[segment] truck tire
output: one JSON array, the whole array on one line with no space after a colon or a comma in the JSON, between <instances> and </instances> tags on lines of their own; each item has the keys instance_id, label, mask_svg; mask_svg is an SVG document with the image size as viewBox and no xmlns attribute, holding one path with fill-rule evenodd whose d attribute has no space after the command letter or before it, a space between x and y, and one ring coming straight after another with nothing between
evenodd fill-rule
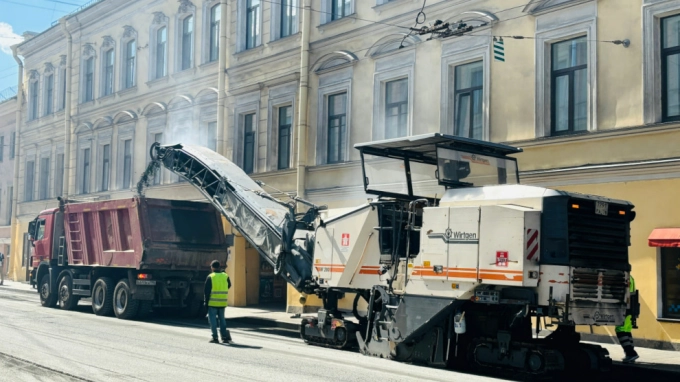
<instances>
[{"instance_id":1,"label":"truck tire","mask_svg":"<svg viewBox=\"0 0 680 382\"><path fill-rule=\"evenodd\" d=\"M133 299L129 284L128 279L121 279L117 284L115 288L113 300L113 309L117 318L122 319L132 319L137 316L139 309L139 300Z\"/></svg>"},{"instance_id":2,"label":"truck tire","mask_svg":"<svg viewBox=\"0 0 680 382\"><path fill-rule=\"evenodd\" d=\"M40 296L40 301L42 306L52 308L56 306L57 301L56 294L51 292L49 274L45 274L42 278L40 282L39 292Z\"/></svg>"},{"instance_id":3,"label":"truck tire","mask_svg":"<svg viewBox=\"0 0 680 382\"><path fill-rule=\"evenodd\" d=\"M58 303L61 309L66 310L73 310L77 306L79 298L73 295L73 282L72 278L69 274L65 274L60 280L57 292L57 297Z\"/></svg>"},{"instance_id":4,"label":"truck tire","mask_svg":"<svg viewBox=\"0 0 680 382\"><path fill-rule=\"evenodd\" d=\"M99 316L110 316L113 312L113 299L115 283L110 277L101 277L94 284L92 295L92 307L95 314Z\"/></svg>"},{"instance_id":5,"label":"truck tire","mask_svg":"<svg viewBox=\"0 0 680 382\"><path fill-rule=\"evenodd\" d=\"M181 316L185 318L196 319L204 318L207 313L207 309L204 305L202 296L196 294L192 292L187 299L186 303L186 307L180 312Z\"/></svg>"}]
</instances>

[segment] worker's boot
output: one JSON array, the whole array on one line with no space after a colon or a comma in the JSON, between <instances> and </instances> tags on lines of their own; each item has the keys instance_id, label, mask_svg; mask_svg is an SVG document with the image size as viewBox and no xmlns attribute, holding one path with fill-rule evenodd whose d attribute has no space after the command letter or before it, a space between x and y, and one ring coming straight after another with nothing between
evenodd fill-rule
<instances>
[{"instance_id":1,"label":"worker's boot","mask_svg":"<svg viewBox=\"0 0 680 382\"><path fill-rule=\"evenodd\" d=\"M222 342L225 343L231 343L233 342L231 337L229 331L227 331L225 336L222 336Z\"/></svg>"},{"instance_id":2,"label":"worker's boot","mask_svg":"<svg viewBox=\"0 0 680 382\"><path fill-rule=\"evenodd\" d=\"M214 337L208 342L213 343L219 343L219 341L217 337Z\"/></svg>"}]
</instances>

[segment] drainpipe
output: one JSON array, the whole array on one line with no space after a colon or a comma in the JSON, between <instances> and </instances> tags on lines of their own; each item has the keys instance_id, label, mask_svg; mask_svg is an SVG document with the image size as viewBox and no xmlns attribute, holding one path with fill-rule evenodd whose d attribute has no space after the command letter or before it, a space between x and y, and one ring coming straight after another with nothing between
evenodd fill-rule
<instances>
[{"instance_id":1,"label":"drainpipe","mask_svg":"<svg viewBox=\"0 0 680 382\"><path fill-rule=\"evenodd\" d=\"M64 110L64 161L62 198L68 198L69 194L71 158L71 143L72 137L71 130L71 101L72 83L71 79L72 71L72 36L67 27L65 16L58 21L67 40L67 54L66 77L66 84Z\"/></svg>"},{"instance_id":2,"label":"drainpipe","mask_svg":"<svg viewBox=\"0 0 680 382\"><path fill-rule=\"evenodd\" d=\"M297 156L297 184L296 193L298 197L305 198L305 185L306 171L307 149L307 134L308 120L307 116L308 98L309 74L309 52L310 48L309 43L310 35L311 13L311 0L304 0L304 8L302 14L302 29L301 48L300 71L299 105L298 116L297 141L298 145Z\"/></svg>"},{"instance_id":3,"label":"drainpipe","mask_svg":"<svg viewBox=\"0 0 680 382\"><path fill-rule=\"evenodd\" d=\"M19 241L19 226L17 218L17 206L19 191L19 173L20 159L22 156L20 152L20 147L22 120L22 111L24 88L23 90L24 74L24 69L23 62L19 59L17 51L19 45L15 45L11 47L14 58L18 65L17 107L16 112L14 154L15 152L14 163L14 170L12 204L11 229L11 237ZM17 256L17 250L19 246L15 243L12 248L14 262L21 257ZM27 262L26 267L28 272L30 266ZM16 280L16 274L15 272L12 279Z\"/></svg>"},{"instance_id":4,"label":"drainpipe","mask_svg":"<svg viewBox=\"0 0 680 382\"><path fill-rule=\"evenodd\" d=\"M226 133L227 125L226 121L227 117L226 112L226 95L228 91L228 87L226 75L226 71L229 65L228 42L228 35L230 20L229 4L227 0L220 0L220 10L221 12L220 21L219 59L218 80L217 120L216 147L217 152L222 155L226 155Z\"/></svg>"}]
</instances>

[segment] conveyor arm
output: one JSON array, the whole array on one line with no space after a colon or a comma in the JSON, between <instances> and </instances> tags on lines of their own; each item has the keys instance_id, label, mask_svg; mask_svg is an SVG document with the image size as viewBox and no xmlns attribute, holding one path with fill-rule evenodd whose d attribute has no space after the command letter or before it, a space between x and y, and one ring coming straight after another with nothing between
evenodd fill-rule
<instances>
[{"instance_id":1,"label":"conveyor arm","mask_svg":"<svg viewBox=\"0 0 680 382\"><path fill-rule=\"evenodd\" d=\"M164 146L154 143L151 147L151 161L137 185L138 193L143 196L144 187L149 186L155 171L159 171L161 166L180 176L197 188L246 239L275 270L282 277L300 292L311 293L314 287L311 281L313 256L302 247L296 244L293 238L297 225L293 205L282 203L268 194L236 165L224 157L205 147L181 144Z\"/></svg>"}]
</instances>

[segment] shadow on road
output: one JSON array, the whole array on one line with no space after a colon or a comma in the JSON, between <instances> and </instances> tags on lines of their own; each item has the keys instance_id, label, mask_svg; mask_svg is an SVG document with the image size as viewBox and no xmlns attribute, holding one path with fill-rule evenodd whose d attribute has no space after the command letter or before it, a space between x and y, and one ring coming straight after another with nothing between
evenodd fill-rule
<instances>
[{"instance_id":1,"label":"shadow on road","mask_svg":"<svg viewBox=\"0 0 680 382\"><path fill-rule=\"evenodd\" d=\"M219 344L226 347L228 347L244 349L262 349L262 347L258 346L252 346L239 344L234 343L230 344Z\"/></svg>"}]
</instances>

